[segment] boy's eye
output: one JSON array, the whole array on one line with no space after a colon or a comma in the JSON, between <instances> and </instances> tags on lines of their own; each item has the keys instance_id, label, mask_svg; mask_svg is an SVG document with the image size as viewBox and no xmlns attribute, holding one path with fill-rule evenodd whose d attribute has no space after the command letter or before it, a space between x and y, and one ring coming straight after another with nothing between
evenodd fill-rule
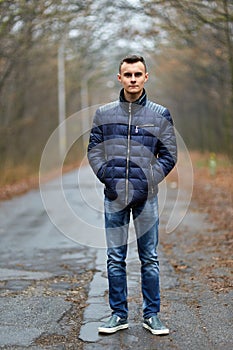
<instances>
[{"instance_id":1,"label":"boy's eye","mask_svg":"<svg viewBox=\"0 0 233 350\"><path fill-rule=\"evenodd\" d=\"M124 77L129 78L130 78L134 75L134 77L139 78L137 77L141 77L143 73L139 72L137 72L134 74L130 73L126 72L125 74L124 72Z\"/></svg>"}]
</instances>

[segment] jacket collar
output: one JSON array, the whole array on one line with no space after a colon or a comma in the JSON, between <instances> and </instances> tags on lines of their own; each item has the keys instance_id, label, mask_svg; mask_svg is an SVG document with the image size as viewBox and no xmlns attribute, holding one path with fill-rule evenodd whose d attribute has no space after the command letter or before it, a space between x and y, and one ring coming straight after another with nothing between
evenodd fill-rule
<instances>
[{"instance_id":1,"label":"jacket collar","mask_svg":"<svg viewBox=\"0 0 233 350\"><path fill-rule=\"evenodd\" d=\"M143 92L139 99L133 102L133 104L142 105L140 106L145 106L146 104L147 97L145 89L143 89ZM120 102L125 102L129 103L125 98L124 93L124 89L122 88L120 92L120 98L119 96Z\"/></svg>"}]
</instances>

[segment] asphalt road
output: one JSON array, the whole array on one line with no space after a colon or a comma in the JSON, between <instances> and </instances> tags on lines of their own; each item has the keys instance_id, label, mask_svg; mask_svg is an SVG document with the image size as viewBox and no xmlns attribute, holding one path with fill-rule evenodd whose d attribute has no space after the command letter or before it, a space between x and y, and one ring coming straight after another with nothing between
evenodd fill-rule
<instances>
[{"instance_id":1,"label":"asphalt road","mask_svg":"<svg viewBox=\"0 0 233 350\"><path fill-rule=\"evenodd\" d=\"M155 349L228 350L233 348L232 327L232 291L215 292L206 281L205 276L197 273L199 264L207 265L212 258L211 252L188 252L183 249L182 234L191 242L201 230L203 234L212 228L205 220L204 215L191 205L186 214L188 198L183 188L179 195L175 184L167 184L165 193L162 189L162 210L160 224L161 245L160 251L162 308L161 317L170 329L170 335L165 337L152 336L149 332L142 328L141 316L140 269L135 246L133 228L131 227L128 267L130 323L129 329L110 336L101 336L97 334L97 328L100 322L111 314L106 302L107 281L105 270L105 245L103 225L102 188L94 179L88 166L63 176L62 183L57 179L43 185L42 190L43 205L40 192L36 190L0 204L0 349L94 349L121 350L132 349L151 350ZM167 245L168 240L173 248L172 254ZM175 227L175 230L170 230L166 222ZM175 206L175 213L171 219L171 213ZM178 226L181 217L185 217ZM74 309L78 313L75 319Z\"/></svg>"}]
</instances>

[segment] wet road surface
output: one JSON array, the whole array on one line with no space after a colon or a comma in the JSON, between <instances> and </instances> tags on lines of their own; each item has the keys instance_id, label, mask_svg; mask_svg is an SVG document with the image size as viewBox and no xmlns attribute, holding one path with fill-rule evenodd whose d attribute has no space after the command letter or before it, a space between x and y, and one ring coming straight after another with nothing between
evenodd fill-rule
<instances>
[{"instance_id":1,"label":"wet road surface","mask_svg":"<svg viewBox=\"0 0 233 350\"><path fill-rule=\"evenodd\" d=\"M166 224L177 197L176 189L171 186L167 186L166 202L160 222L160 232L161 242L159 251L161 271L161 292L162 304L160 317L170 329L170 335L161 337L154 336L142 328L142 320L140 286L140 268L134 238L131 239L127 261L129 292L129 329L108 336L98 335L97 328L101 322L111 315L107 302L107 282L105 268L105 259L102 200L102 187L94 182L89 167L64 175L63 184L65 199L73 214L67 218L67 208L62 208L62 197L56 196L60 184L56 179L45 185L43 190L48 196L46 211L42 203L39 191L34 190L18 198L0 203L0 349L82 349L86 350L97 349L118 350L136 349L149 350L158 349L229 350L233 347L232 328L232 291L217 293L206 283L205 276L198 275L199 264L207 264L213 256L201 256L201 252L188 252L183 249L182 232L189 233L187 237L191 241L195 239L195 235L201 231L205 234L211 227L206 222L204 216L191 206L183 221L174 232L167 233ZM48 218L48 213L59 228L67 228L69 238L62 234ZM184 211L186 197L184 192L183 200L179 201L177 210ZM75 334L75 323L81 322ZM168 248L168 241L173 248L173 254ZM78 315L83 318L78 320ZM133 227L131 231L133 238Z\"/></svg>"}]
</instances>

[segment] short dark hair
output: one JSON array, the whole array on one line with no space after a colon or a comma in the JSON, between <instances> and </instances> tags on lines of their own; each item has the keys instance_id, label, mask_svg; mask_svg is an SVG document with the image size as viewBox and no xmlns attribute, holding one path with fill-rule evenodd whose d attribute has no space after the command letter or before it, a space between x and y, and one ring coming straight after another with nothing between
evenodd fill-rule
<instances>
[{"instance_id":1,"label":"short dark hair","mask_svg":"<svg viewBox=\"0 0 233 350\"><path fill-rule=\"evenodd\" d=\"M129 63L131 63L142 62L145 68L146 73L147 71L146 63L143 57L142 56L134 55L129 55L125 57L121 60L121 61L119 65L119 74L121 71L121 67L124 62Z\"/></svg>"}]
</instances>

